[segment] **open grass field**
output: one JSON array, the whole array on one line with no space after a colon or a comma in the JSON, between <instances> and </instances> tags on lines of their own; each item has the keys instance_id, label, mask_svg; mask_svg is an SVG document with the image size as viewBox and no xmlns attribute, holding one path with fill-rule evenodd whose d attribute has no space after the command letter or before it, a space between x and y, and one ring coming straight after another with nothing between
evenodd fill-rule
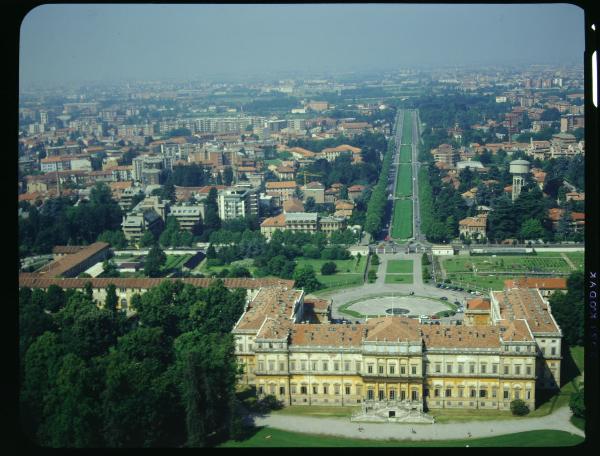
<instances>
[{"instance_id":1,"label":"open grass field","mask_svg":"<svg viewBox=\"0 0 600 456\"><path fill-rule=\"evenodd\" d=\"M289 415L323 417L350 417L354 411L362 409L360 406L338 406L334 407L313 405L309 406L299 406L291 405L275 411L271 412L272 414Z\"/></svg>"},{"instance_id":2,"label":"open grass field","mask_svg":"<svg viewBox=\"0 0 600 456\"><path fill-rule=\"evenodd\" d=\"M567 252L569 253L565 253L565 254L573 263L578 269L582 270L584 269L585 253L583 252Z\"/></svg>"},{"instance_id":3,"label":"open grass field","mask_svg":"<svg viewBox=\"0 0 600 456\"><path fill-rule=\"evenodd\" d=\"M411 164L401 163L398 167L398 175L396 183L395 196L398 197L404 197L412 195L412 177Z\"/></svg>"},{"instance_id":4,"label":"open grass field","mask_svg":"<svg viewBox=\"0 0 600 456\"><path fill-rule=\"evenodd\" d=\"M512 277L504 276L500 277L492 274L480 275L475 276L471 273L448 273L446 278L450 279L452 284L460 286L467 289L480 289L487 291L491 289L495 291L504 289L504 280L510 279Z\"/></svg>"},{"instance_id":5,"label":"open grass field","mask_svg":"<svg viewBox=\"0 0 600 456\"><path fill-rule=\"evenodd\" d=\"M246 259L235 261L228 265L218 266L212 266L208 267L206 259L205 259L193 270L202 273L206 275L216 274L220 272L224 269L230 269L235 266L244 267L248 269L253 276L256 269L253 265L255 260L251 259Z\"/></svg>"},{"instance_id":6,"label":"open grass field","mask_svg":"<svg viewBox=\"0 0 600 456\"><path fill-rule=\"evenodd\" d=\"M167 270L180 268L184 263L190 259L193 255L189 254L183 255L171 255L167 254L167 259L165 265L163 266L163 270Z\"/></svg>"},{"instance_id":7,"label":"open grass field","mask_svg":"<svg viewBox=\"0 0 600 456\"><path fill-rule=\"evenodd\" d=\"M413 273L413 260L388 260L387 263L386 273Z\"/></svg>"},{"instance_id":8,"label":"open grass field","mask_svg":"<svg viewBox=\"0 0 600 456\"><path fill-rule=\"evenodd\" d=\"M316 274L317 280L322 283L325 287L330 288L339 288L356 285L363 285L363 274L337 274L326 276L320 274Z\"/></svg>"},{"instance_id":9,"label":"open grass field","mask_svg":"<svg viewBox=\"0 0 600 456\"><path fill-rule=\"evenodd\" d=\"M410 163L412 160L412 147L409 145L404 145L400 147L399 161L402 163Z\"/></svg>"},{"instance_id":10,"label":"open grass field","mask_svg":"<svg viewBox=\"0 0 600 456\"><path fill-rule=\"evenodd\" d=\"M385 278L384 283L389 284L399 284L397 283L406 284L412 284L413 282L413 275L411 274L386 274Z\"/></svg>"},{"instance_id":11,"label":"open grass field","mask_svg":"<svg viewBox=\"0 0 600 456\"><path fill-rule=\"evenodd\" d=\"M409 199L405 200L396 200L394 204L394 211L392 223L393 223L392 232L392 237L396 239L409 239L412 235L412 216L413 204L412 200Z\"/></svg>"},{"instance_id":12,"label":"open grass field","mask_svg":"<svg viewBox=\"0 0 600 456\"><path fill-rule=\"evenodd\" d=\"M296 259L297 268L304 265L311 265L315 271L317 279L320 282L327 288L339 288L363 284L363 276L366 265L366 257L362 257L358 262L355 257L347 260L326 260L302 258ZM336 262L337 272L331 275L322 275L320 271L323 264L330 261Z\"/></svg>"},{"instance_id":13,"label":"open grass field","mask_svg":"<svg viewBox=\"0 0 600 456\"><path fill-rule=\"evenodd\" d=\"M522 273L533 272L556 273L564 273L568 274L571 270L569 264L558 254L555 256L539 256L535 255L529 256L479 256L461 257L457 258L453 257L442 259L442 266L448 273L457 272L498 273Z\"/></svg>"},{"instance_id":14,"label":"open grass field","mask_svg":"<svg viewBox=\"0 0 600 456\"><path fill-rule=\"evenodd\" d=\"M297 433L266 427L261 427L251 431L240 441L230 440L220 445L220 447L449 447L463 447L467 445L471 447L542 447L573 446L583 442L583 438L561 431L539 430L486 438L426 441L350 439L342 437Z\"/></svg>"},{"instance_id":15,"label":"open grass field","mask_svg":"<svg viewBox=\"0 0 600 456\"><path fill-rule=\"evenodd\" d=\"M404 111L403 127L402 138L401 140L402 144L412 144L412 114L408 111Z\"/></svg>"},{"instance_id":16,"label":"open grass field","mask_svg":"<svg viewBox=\"0 0 600 456\"><path fill-rule=\"evenodd\" d=\"M342 273L356 273L363 274L366 266L366 257L363 257L357 262L356 258L352 258L347 260L326 260L320 259L298 258L296 260L297 267L307 265L311 265L317 274L320 274L320 271L323 264L331 261L335 263L338 271L335 275L338 275Z\"/></svg>"}]
</instances>

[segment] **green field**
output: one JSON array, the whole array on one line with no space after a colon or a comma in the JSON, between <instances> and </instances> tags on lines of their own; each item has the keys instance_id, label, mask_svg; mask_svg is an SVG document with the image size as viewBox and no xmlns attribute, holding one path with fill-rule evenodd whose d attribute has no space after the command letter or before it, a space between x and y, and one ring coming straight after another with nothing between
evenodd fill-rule
<instances>
[{"instance_id":1,"label":"green field","mask_svg":"<svg viewBox=\"0 0 600 456\"><path fill-rule=\"evenodd\" d=\"M568 252L570 253L565 253L565 254L574 264L578 269L583 270L584 268L584 252Z\"/></svg>"},{"instance_id":2,"label":"green field","mask_svg":"<svg viewBox=\"0 0 600 456\"><path fill-rule=\"evenodd\" d=\"M403 163L405 164L400 163L398 167L398 174L396 182L395 197L406 197L412 195L412 175L411 164Z\"/></svg>"},{"instance_id":3,"label":"green field","mask_svg":"<svg viewBox=\"0 0 600 456\"><path fill-rule=\"evenodd\" d=\"M473 256L464 258L451 258L443 259L443 266L447 272L465 272L492 273L502 272L511 273L526 272L569 273L571 269L567 262L559 255L553 256L537 256L539 255L527 256Z\"/></svg>"},{"instance_id":4,"label":"green field","mask_svg":"<svg viewBox=\"0 0 600 456\"><path fill-rule=\"evenodd\" d=\"M405 200L396 200L394 206L394 211L392 223L393 223L392 232L392 237L396 239L409 239L412 235L412 215L413 205L412 200L409 199Z\"/></svg>"},{"instance_id":5,"label":"green field","mask_svg":"<svg viewBox=\"0 0 600 456\"><path fill-rule=\"evenodd\" d=\"M340 287L344 287L356 285L362 285L363 281L363 276L366 265L366 257L361 257L358 263L355 257L347 260L327 260L302 258L296 259L297 268L306 265L311 265L316 273L317 280L323 284L326 288ZM320 272L323 264L332 261L337 265L337 273L330 275L322 275Z\"/></svg>"},{"instance_id":6,"label":"green field","mask_svg":"<svg viewBox=\"0 0 600 456\"><path fill-rule=\"evenodd\" d=\"M463 447L467 445L471 447L532 447L543 446L547 447L566 446L573 446L583 442L584 438L561 431L545 430L524 432L493 437L468 439L419 441L351 439L342 437L297 433L266 427L262 427L251 430L239 441L230 440L220 445L220 447L448 447Z\"/></svg>"},{"instance_id":7,"label":"green field","mask_svg":"<svg viewBox=\"0 0 600 456\"><path fill-rule=\"evenodd\" d=\"M323 264L329 262L335 262L337 269L337 273L335 275L342 273L356 273L363 274L366 266L366 257L361 257L358 263L355 257L347 260L335 260L311 259L302 257L296 259L297 267L308 265L311 265L317 274L320 274L320 271Z\"/></svg>"},{"instance_id":8,"label":"green field","mask_svg":"<svg viewBox=\"0 0 600 456\"><path fill-rule=\"evenodd\" d=\"M384 283L389 284L401 283L406 284L412 284L413 282L413 275L411 274L386 274L385 278Z\"/></svg>"},{"instance_id":9,"label":"green field","mask_svg":"<svg viewBox=\"0 0 600 456\"><path fill-rule=\"evenodd\" d=\"M167 259L165 264L162 269L165 270L176 269L182 267L184 263L190 259L193 255L189 254L183 255L172 255L166 254Z\"/></svg>"},{"instance_id":10,"label":"green field","mask_svg":"<svg viewBox=\"0 0 600 456\"><path fill-rule=\"evenodd\" d=\"M248 269L253 276L256 270L256 269L253 265L255 260L251 259L245 259L232 262L228 265L216 266L207 266L206 258L198 265L194 271L200 272L207 275L217 274L218 273L225 269L231 270L234 266L243 267Z\"/></svg>"},{"instance_id":11,"label":"green field","mask_svg":"<svg viewBox=\"0 0 600 456\"><path fill-rule=\"evenodd\" d=\"M404 114L403 125L403 129L401 143L404 144L412 144L412 115L410 111L405 111Z\"/></svg>"},{"instance_id":12,"label":"green field","mask_svg":"<svg viewBox=\"0 0 600 456\"><path fill-rule=\"evenodd\" d=\"M398 160L402 163L410 163L412 160L412 147L409 145L402 145L400 149L400 160Z\"/></svg>"},{"instance_id":13,"label":"green field","mask_svg":"<svg viewBox=\"0 0 600 456\"><path fill-rule=\"evenodd\" d=\"M388 260L387 263L386 273L413 273L413 260Z\"/></svg>"}]
</instances>

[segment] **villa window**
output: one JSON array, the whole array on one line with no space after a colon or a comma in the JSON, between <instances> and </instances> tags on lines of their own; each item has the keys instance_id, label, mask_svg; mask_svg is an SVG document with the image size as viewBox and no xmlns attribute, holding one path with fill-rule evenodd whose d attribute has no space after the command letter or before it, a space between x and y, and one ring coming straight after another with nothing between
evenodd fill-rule
<instances>
[{"instance_id":1,"label":"villa window","mask_svg":"<svg viewBox=\"0 0 600 456\"><path fill-rule=\"evenodd\" d=\"M374 398L374 393L372 389L369 389L367 393L367 396L368 400L373 400Z\"/></svg>"},{"instance_id":2,"label":"villa window","mask_svg":"<svg viewBox=\"0 0 600 456\"><path fill-rule=\"evenodd\" d=\"M497 364L493 364L492 366L492 370L493 374L497 374L498 372L498 366Z\"/></svg>"},{"instance_id":3,"label":"villa window","mask_svg":"<svg viewBox=\"0 0 600 456\"><path fill-rule=\"evenodd\" d=\"M380 374L384 374L384 367L385 366L382 365L378 366L379 375Z\"/></svg>"},{"instance_id":4,"label":"villa window","mask_svg":"<svg viewBox=\"0 0 600 456\"><path fill-rule=\"evenodd\" d=\"M304 361L301 361L301 369L302 371L306 371L306 361L302 360Z\"/></svg>"},{"instance_id":5,"label":"villa window","mask_svg":"<svg viewBox=\"0 0 600 456\"><path fill-rule=\"evenodd\" d=\"M418 399L418 392L417 390L413 390L411 396L412 401L417 401Z\"/></svg>"},{"instance_id":6,"label":"villa window","mask_svg":"<svg viewBox=\"0 0 600 456\"><path fill-rule=\"evenodd\" d=\"M485 374L487 369L487 365L485 364L481 364L481 373L484 374Z\"/></svg>"},{"instance_id":7,"label":"villa window","mask_svg":"<svg viewBox=\"0 0 600 456\"><path fill-rule=\"evenodd\" d=\"M551 347L551 355L556 355L556 347Z\"/></svg>"},{"instance_id":8,"label":"villa window","mask_svg":"<svg viewBox=\"0 0 600 456\"><path fill-rule=\"evenodd\" d=\"M346 395L350 395L351 393L351 388L348 384L346 387L345 385L345 393Z\"/></svg>"},{"instance_id":9,"label":"villa window","mask_svg":"<svg viewBox=\"0 0 600 456\"><path fill-rule=\"evenodd\" d=\"M323 371L328 371L328 363L329 362L325 361L322 363Z\"/></svg>"},{"instance_id":10,"label":"villa window","mask_svg":"<svg viewBox=\"0 0 600 456\"><path fill-rule=\"evenodd\" d=\"M521 372L520 371L521 366L520 365L516 365L515 368L515 375L520 375Z\"/></svg>"},{"instance_id":11,"label":"villa window","mask_svg":"<svg viewBox=\"0 0 600 456\"><path fill-rule=\"evenodd\" d=\"M389 368L389 373L392 375L396 374L395 373L395 367L394 365L390 365Z\"/></svg>"},{"instance_id":12,"label":"villa window","mask_svg":"<svg viewBox=\"0 0 600 456\"><path fill-rule=\"evenodd\" d=\"M527 375L531 375L531 366L526 366L526 371Z\"/></svg>"},{"instance_id":13,"label":"villa window","mask_svg":"<svg viewBox=\"0 0 600 456\"><path fill-rule=\"evenodd\" d=\"M504 366L504 375L508 375L509 373L509 366Z\"/></svg>"},{"instance_id":14,"label":"villa window","mask_svg":"<svg viewBox=\"0 0 600 456\"><path fill-rule=\"evenodd\" d=\"M434 397L439 397L440 395L440 390L436 388L434 391Z\"/></svg>"},{"instance_id":15,"label":"villa window","mask_svg":"<svg viewBox=\"0 0 600 456\"><path fill-rule=\"evenodd\" d=\"M301 394L306 395L307 393L307 386L303 385L304 386L301 386L300 390Z\"/></svg>"},{"instance_id":16,"label":"villa window","mask_svg":"<svg viewBox=\"0 0 600 456\"><path fill-rule=\"evenodd\" d=\"M344 365L344 371L348 372L349 370L350 372L350 362L345 362Z\"/></svg>"},{"instance_id":17,"label":"villa window","mask_svg":"<svg viewBox=\"0 0 600 456\"><path fill-rule=\"evenodd\" d=\"M449 398L450 397L452 396L452 390L449 388L447 389L446 390L445 396Z\"/></svg>"},{"instance_id":18,"label":"villa window","mask_svg":"<svg viewBox=\"0 0 600 456\"><path fill-rule=\"evenodd\" d=\"M479 392L479 397L481 398L485 398L486 396L486 391L485 389L481 389Z\"/></svg>"},{"instance_id":19,"label":"villa window","mask_svg":"<svg viewBox=\"0 0 600 456\"><path fill-rule=\"evenodd\" d=\"M367 369L368 373L373 373L373 365L369 364L371 365L368 365Z\"/></svg>"},{"instance_id":20,"label":"villa window","mask_svg":"<svg viewBox=\"0 0 600 456\"><path fill-rule=\"evenodd\" d=\"M269 384L269 389L271 394L275 394L275 386L276 385L272 384L270 386Z\"/></svg>"},{"instance_id":21,"label":"villa window","mask_svg":"<svg viewBox=\"0 0 600 456\"><path fill-rule=\"evenodd\" d=\"M313 393L314 394L318 394L318 390L316 385L313 385L312 389Z\"/></svg>"},{"instance_id":22,"label":"villa window","mask_svg":"<svg viewBox=\"0 0 600 456\"><path fill-rule=\"evenodd\" d=\"M497 396L497 390L498 389L494 388L492 390L492 398L496 398Z\"/></svg>"},{"instance_id":23,"label":"villa window","mask_svg":"<svg viewBox=\"0 0 600 456\"><path fill-rule=\"evenodd\" d=\"M282 362L280 362L279 365L279 371L284 371L285 369L285 364Z\"/></svg>"},{"instance_id":24,"label":"villa window","mask_svg":"<svg viewBox=\"0 0 600 456\"><path fill-rule=\"evenodd\" d=\"M401 370L400 371L402 375L405 375L406 373L406 368L405 366L401 366Z\"/></svg>"},{"instance_id":25,"label":"villa window","mask_svg":"<svg viewBox=\"0 0 600 456\"><path fill-rule=\"evenodd\" d=\"M464 373L463 372L464 365L461 363L458 364L458 365L458 373L460 374Z\"/></svg>"},{"instance_id":26,"label":"villa window","mask_svg":"<svg viewBox=\"0 0 600 456\"><path fill-rule=\"evenodd\" d=\"M295 361L291 361L290 365L290 369L293 371L297 370L296 369L296 363Z\"/></svg>"},{"instance_id":27,"label":"villa window","mask_svg":"<svg viewBox=\"0 0 600 456\"><path fill-rule=\"evenodd\" d=\"M297 385L293 384L290 386L291 394L296 394L297 391L296 386Z\"/></svg>"},{"instance_id":28,"label":"villa window","mask_svg":"<svg viewBox=\"0 0 600 456\"><path fill-rule=\"evenodd\" d=\"M378 397L380 401L383 401L385 398L385 392L383 390L379 390L378 393Z\"/></svg>"},{"instance_id":29,"label":"villa window","mask_svg":"<svg viewBox=\"0 0 600 456\"><path fill-rule=\"evenodd\" d=\"M520 392L519 390L515 390L514 394L514 398L516 399L520 399Z\"/></svg>"},{"instance_id":30,"label":"villa window","mask_svg":"<svg viewBox=\"0 0 600 456\"><path fill-rule=\"evenodd\" d=\"M503 393L503 398L505 399L509 399L509 392L508 390L504 390Z\"/></svg>"},{"instance_id":31,"label":"villa window","mask_svg":"<svg viewBox=\"0 0 600 456\"><path fill-rule=\"evenodd\" d=\"M436 363L435 366L435 371L436 373L440 373L441 371L441 365L440 363Z\"/></svg>"},{"instance_id":32,"label":"villa window","mask_svg":"<svg viewBox=\"0 0 600 456\"><path fill-rule=\"evenodd\" d=\"M340 393L340 385L336 384L335 386L334 384L334 393L335 395L339 395Z\"/></svg>"},{"instance_id":33,"label":"villa window","mask_svg":"<svg viewBox=\"0 0 600 456\"><path fill-rule=\"evenodd\" d=\"M312 363L312 371L317 371L317 363L318 362L314 361Z\"/></svg>"},{"instance_id":34,"label":"villa window","mask_svg":"<svg viewBox=\"0 0 600 456\"><path fill-rule=\"evenodd\" d=\"M334 371L339 371L339 362L335 361L334 364Z\"/></svg>"},{"instance_id":35,"label":"villa window","mask_svg":"<svg viewBox=\"0 0 600 456\"><path fill-rule=\"evenodd\" d=\"M264 363L263 361L259 361L258 364L258 370L260 371L264 371Z\"/></svg>"},{"instance_id":36,"label":"villa window","mask_svg":"<svg viewBox=\"0 0 600 456\"><path fill-rule=\"evenodd\" d=\"M279 394L281 395L285 395L285 388L284 386L280 386L279 390Z\"/></svg>"},{"instance_id":37,"label":"villa window","mask_svg":"<svg viewBox=\"0 0 600 456\"><path fill-rule=\"evenodd\" d=\"M273 361L269 361L269 371L274 371L275 369L275 362Z\"/></svg>"},{"instance_id":38,"label":"villa window","mask_svg":"<svg viewBox=\"0 0 600 456\"><path fill-rule=\"evenodd\" d=\"M415 375L417 374L417 368L416 366L412 366L412 374Z\"/></svg>"},{"instance_id":39,"label":"villa window","mask_svg":"<svg viewBox=\"0 0 600 456\"><path fill-rule=\"evenodd\" d=\"M323 386L323 394L326 394L324 395L328 394L328 386Z\"/></svg>"},{"instance_id":40,"label":"villa window","mask_svg":"<svg viewBox=\"0 0 600 456\"><path fill-rule=\"evenodd\" d=\"M470 365L470 373L473 374L475 373L475 365L476 364L472 363Z\"/></svg>"},{"instance_id":41,"label":"villa window","mask_svg":"<svg viewBox=\"0 0 600 456\"><path fill-rule=\"evenodd\" d=\"M358 360L356 363L356 371L359 372L361 371L361 364Z\"/></svg>"},{"instance_id":42,"label":"villa window","mask_svg":"<svg viewBox=\"0 0 600 456\"><path fill-rule=\"evenodd\" d=\"M470 392L470 397L474 398L475 396L476 398L476 391L475 389L471 389Z\"/></svg>"},{"instance_id":43,"label":"villa window","mask_svg":"<svg viewBox=\"0 0 600 456\"><path fill-rule=\"evenodd\" d=\"M447 364L447 373L452 373L452 364Z\"/></svg>"},{"instance_id":44,"label":"villa window","mask_svg":"<svg viewBox=\"0 0 600 456\"><path fill-rule=\"evenodd\" d=\"M464 389L463 387L459 387L458 392L458 396L462 398L464 395Z\"/></svg>"},{"instance_id":45,"label":"villa window","mask_svg":"<svg viewBox=\"0 0 600 456\"><path fill-rule=\"evenodd\" d=\"M393 389L392 388L389 392L389 398L390 400L394 400L395 398L395 390Z\"/></svg>"}]
</instances>

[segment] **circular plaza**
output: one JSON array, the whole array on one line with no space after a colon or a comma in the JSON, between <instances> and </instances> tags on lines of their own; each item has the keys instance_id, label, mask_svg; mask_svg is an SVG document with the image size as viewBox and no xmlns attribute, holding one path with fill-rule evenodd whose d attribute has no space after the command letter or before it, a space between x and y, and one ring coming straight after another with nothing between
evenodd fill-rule
<instances>
[{"instance_id":1,"label":"circular plaza","mask_svg":"<svg viewBox=\"0 0 600 456\"><path fill-rule=\"evenodd\" d=\"M358 315L367 316L401 315L408 316L433 315L440 312L450 310L451 306L438 299L411 295L385 295L379 296L366 297L362 299L349 302L339 308L340 312L348 315L357 317Z\"/></svg>"}]
</instances>

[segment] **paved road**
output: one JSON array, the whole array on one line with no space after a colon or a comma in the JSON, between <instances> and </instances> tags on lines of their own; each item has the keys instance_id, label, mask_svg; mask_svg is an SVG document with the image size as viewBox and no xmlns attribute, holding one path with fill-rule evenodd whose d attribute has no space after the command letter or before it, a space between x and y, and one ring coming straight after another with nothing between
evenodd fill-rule
<instances>
[{"instance_id":1,"label":"paved road","mask_svg":"<svg viewBox=\"0 0 600 456\"><path fill-rule=\"evenodd\" d=\"M472 438L490 437L495 436L535 430L558 430L581 436L586 434L570 423L571 410L567 407L563 407L550 415L539 418L526 418L489 421L478 421L455 423L413 424L391 423L356 423L350 422L349 418L326 418L273 414L265 416L254 416L254 425L259 426L267 426L284 430L304 433L332 435L354 438L368 439L431 440L468 439L470 433ZM363 428L362 432L358 431L359 426ZM411 429L415 430L416 434L412 433Z\"/></svg>"}]
</instances>

